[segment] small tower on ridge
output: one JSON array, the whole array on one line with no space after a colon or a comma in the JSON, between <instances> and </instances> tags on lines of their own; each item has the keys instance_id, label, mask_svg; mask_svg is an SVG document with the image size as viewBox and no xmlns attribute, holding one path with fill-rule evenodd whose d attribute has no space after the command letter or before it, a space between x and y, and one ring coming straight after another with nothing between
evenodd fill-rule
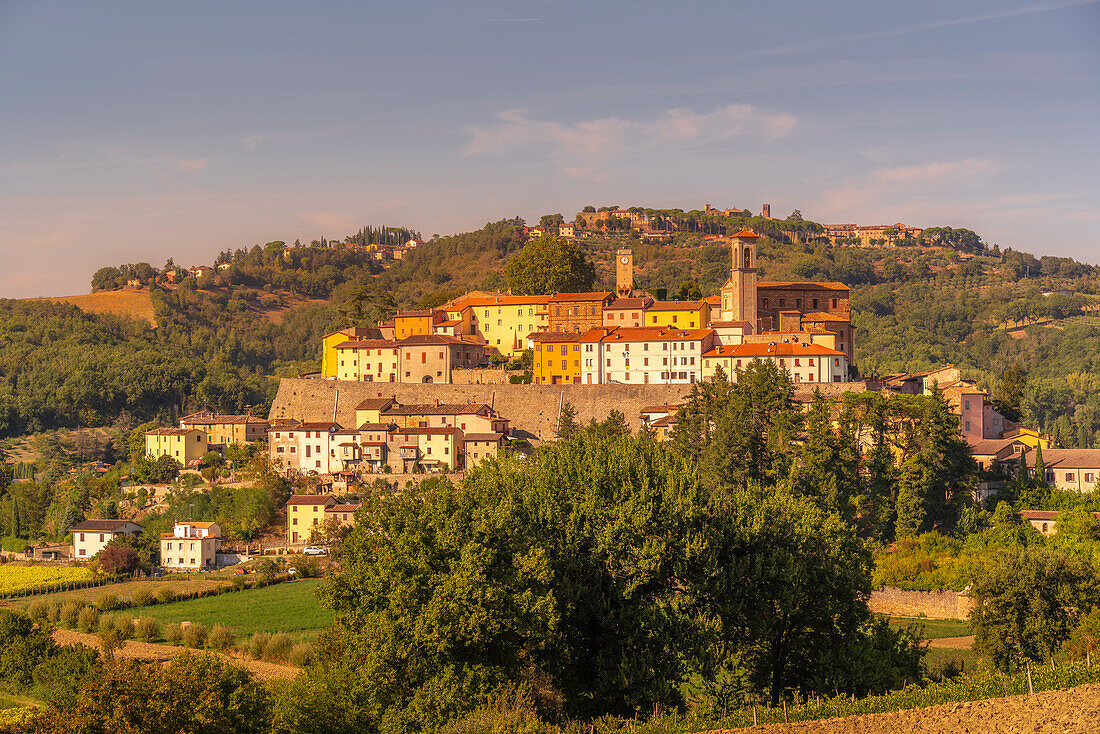
<instances>
[{"instance_id":1,"label":"small tower on ridge","mask_svg":"<svg viewBox=\"0 0 1100 734\"><path fill-rule=\"evenodd\" d=\"M748 228L739 231L731 237L732 265L731 278L721 290L721 312L723 321L747 321L755 332L757 325L757 296L756 279L757 265L756 242L758 235Z\"/></svg>"}]
</instances>

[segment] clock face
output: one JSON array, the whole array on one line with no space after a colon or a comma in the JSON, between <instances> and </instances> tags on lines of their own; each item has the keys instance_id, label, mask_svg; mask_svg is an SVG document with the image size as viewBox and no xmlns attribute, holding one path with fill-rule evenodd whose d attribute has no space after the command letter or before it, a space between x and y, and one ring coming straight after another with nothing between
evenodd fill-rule
<instances>
[{"instance_id":1,"label":"clock face","mask_svg":"<svg viewBox=\"0 0 1100 734\"><path fill-rule=\"evenodd\" d=\"M629 261L629 257L627 256L621 256L621 262L626 265Z\"/></svg>"}]
</instances>

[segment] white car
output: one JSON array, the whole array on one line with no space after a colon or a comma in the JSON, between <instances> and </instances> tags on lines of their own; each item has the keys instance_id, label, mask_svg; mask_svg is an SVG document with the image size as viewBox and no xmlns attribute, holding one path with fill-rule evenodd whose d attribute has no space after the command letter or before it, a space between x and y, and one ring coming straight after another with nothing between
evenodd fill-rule
<instances>
[{"instance_id":1,"label":"white car","mask_svg":"<svg viewBox=\"0 0 1100 734\"><path fill-rule=\"evenodd\" d=\"M319 546L308 546L303 549L303 554L308 555L326 555L328 552L327 548Z\"/></svg>"}]
</instances>

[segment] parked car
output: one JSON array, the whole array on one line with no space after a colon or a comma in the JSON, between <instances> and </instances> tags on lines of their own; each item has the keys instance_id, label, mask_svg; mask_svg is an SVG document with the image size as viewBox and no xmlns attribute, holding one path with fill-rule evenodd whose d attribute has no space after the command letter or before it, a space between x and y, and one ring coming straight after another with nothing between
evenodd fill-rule
<instances>
[{"instance_id":1,"label":"parked car","mask_svg":"<svg viewBox=\"0 0 1100 734\"><path fill-rule=\"evenodd\" d=\"M303 549L303 554L308 555L326 555L328 552L327 548L319 546L308 546Z\"/></svg>"}]
</instances>

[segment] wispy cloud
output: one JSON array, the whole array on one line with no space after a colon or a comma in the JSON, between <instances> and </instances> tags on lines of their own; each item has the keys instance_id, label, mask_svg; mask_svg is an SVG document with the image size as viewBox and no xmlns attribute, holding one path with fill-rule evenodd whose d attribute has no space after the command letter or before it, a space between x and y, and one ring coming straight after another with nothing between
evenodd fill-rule
<instances>
[{"instance_id":1,"label":"wispy cloud","mask_svg":"<svg viewBox=\"0 0 1100 734\"><path fill-rule=\"evenodd\" d=\"M256 134L245 137L241 140L242 147L250 151L256 150L259 147L272 139L268 135Z\"/></svg>"},{"instance_id":2,"label":"wispy cloud","mask_svg":"<svg viewBox=\"0 0 1100 734\"><path fill-rule=\"evenodd\" d=\"M200 171L208 167L210 163L210 159L190 159L175 161L174 165L177 171L192 173Z\"/></svg>"},{"instance_id":3,"label":"wispy cloud","mask_svg":"<svg viewBox=\"0 0 1100 734\"><path fill-rule=\"evenodd\" d=\"M885 168L874 171L873 178L876 182L886 183L933 182L940 182L955 178L970 176L988 170L992 165L989 160L970 158L960 160L933 162L921 165L904 167Z\"/></svg>"},{"instance_id":4,"label":"wispy cloud","mask_svg":"<svg viewBox=\"0 0 1100 734\"><path fill-rule=\"evenodd\" d=\"M650 151L718 142L744 136L773 140L787 136L798 122L792 114L764 110L752 105L730 104L710 112L700 113L684 108L671 109L653 119L602 118L571 123L532 119L525 110L507 110L498 115L498 123L492 126L467 128L470 139L463 152L467 156L511 153L523 150L543 148L548 150L562 173L574 177L593 178L601 175L601 165L608 157L627 151Z\"/></svg>"},{"instance_id":5,"label":"wispy cloud","mask_svg":"<svg viewBox=\"0 0 1100 734\"><path fill-rule=\"evenodd\" d=\"M1070 0L1066 2L1041 4L1007 9L973 16L914 24L856 34L850 34L818 39L814 39L776 46L748 53L753 57L769 57L815 50L853 42L887 38L957 26L991 21L1096 4L1100 2L1100 0Z\"/></svg>"},{"instance_id":6,"label":"wispy cloud","mask_svg":"<svg viewBox=\"0 0 1100 734\"><path fill-rule=\"evenodd\" d=\"M870 212L882 212L889 217L897 217L906 204L930 194L937 195L943 188L956 183L970 182L982 175L996 170L996 163L987 159L967 158L954 161L937 161L911 166L878 168L861 177L852 179L840 186L826 190L811 211L821 211L820 217L835 218L858 215L865 216Z\"/></svg>"}]
</instances>

